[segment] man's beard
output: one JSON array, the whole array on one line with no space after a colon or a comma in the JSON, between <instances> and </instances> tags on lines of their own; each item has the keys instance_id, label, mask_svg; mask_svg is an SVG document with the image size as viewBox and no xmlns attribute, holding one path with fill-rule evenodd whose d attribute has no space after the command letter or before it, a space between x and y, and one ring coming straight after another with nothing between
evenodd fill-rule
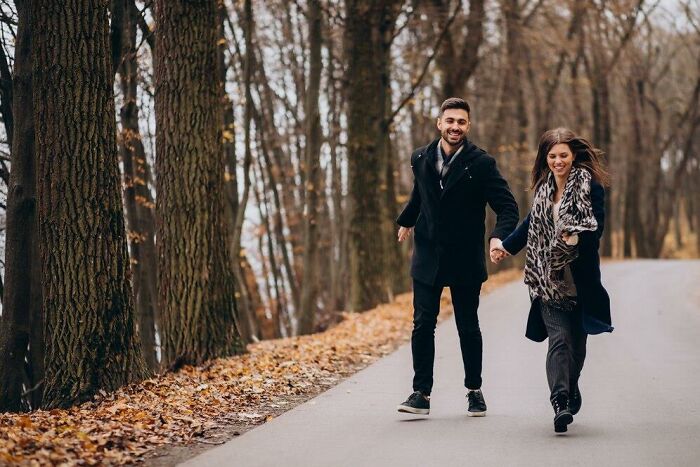
<instances>
[{"instance_id":1,"label":"man's beard","mask_svg":"<svg viewBox=\"0 0 700 467\"><path fill-rule=\"evenodd\" d=\"M458 136L458 140L453 142L450 138L450 133L446 131L442 133L442 139L449 144L449 145L454 147L459 146L466 140L466 134L461 132L460 133L459 135L455 135L453 136Z\"/></svg>"}]
</instances>

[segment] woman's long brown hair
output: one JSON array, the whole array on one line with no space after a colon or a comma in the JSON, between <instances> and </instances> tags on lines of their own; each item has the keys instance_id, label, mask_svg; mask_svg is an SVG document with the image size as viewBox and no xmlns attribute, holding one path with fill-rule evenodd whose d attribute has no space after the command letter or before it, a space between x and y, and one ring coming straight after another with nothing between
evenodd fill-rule
<instances>
[{"instance_id":1,"label":"woman's long brown hair","mask_svg":"<svg viewBox=\"0 0 700 467\"><path fill-rule=\"evenodd\" d=\"M573 166L586 168L591 174L593 179L604 186L609 186L610 182L610 177L603 165L602 158L603 152L593 146L585 139L577 135L572 131L566 128L560 127L545 132L542 136L539 143L536 159L532 170L531 185L531 189L536 189L541 183L545 181L550 170L547 161L547 156L554 145L562 143L568 145L575 157L573 162Z\"/></svg>"}]
</instances>

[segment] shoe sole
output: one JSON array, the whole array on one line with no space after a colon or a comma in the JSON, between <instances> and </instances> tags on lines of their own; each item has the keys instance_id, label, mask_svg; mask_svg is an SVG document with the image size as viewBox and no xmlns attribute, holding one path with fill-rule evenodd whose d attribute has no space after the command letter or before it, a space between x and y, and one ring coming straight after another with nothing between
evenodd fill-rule
<instances>
[{"instance_id":1,"label":"shoe sole","mask_svg":"<svg viewBox=\"0 0 700 467\"><path fill-rule=\"evenodd\" d=\"M486 415L486 411L478 412L472 412L468 411L467 414L468 416L473 417L483 417Z\"/></svg>"},{"instance_id":2,"label":"shoe sole","mask_svg":"<svg viewBox=\"0 0 700 467\"><path fill-rule=\"evenodd\" d=\"M408 413L420 415L428 415L430 411L430 409L426 409L416 408L400 405L397 408L398 412L404 413Z\"/></svg>"},{"instance_id":3,"label":"shoe sole","mask_svg":"<svg viewBox=\"0 0 700 467\"><path fill-rule=\"evenodd\" d=\"M573 416L570 414L562 414L561 416L555 419L554 424L554 429L556 433L562 433L567 432L568 428L567 425L573 422Z\"/></svg>"}]
</instances>

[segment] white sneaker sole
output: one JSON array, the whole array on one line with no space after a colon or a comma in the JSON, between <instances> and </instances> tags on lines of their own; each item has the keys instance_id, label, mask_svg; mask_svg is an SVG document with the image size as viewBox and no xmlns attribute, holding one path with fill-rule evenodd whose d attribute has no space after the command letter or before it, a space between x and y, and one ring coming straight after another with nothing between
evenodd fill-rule
<instances>
[{"instance_id":1,"label":"white sneaker sole","mask_svg":"<svg viewBox=\"0 0 700 467\"><path fill-rule=\"evenodd\" d=\"M428 415L431 409L427 409L415 408L402 405L399 405L397 408L398 412L415 414L424 415Z\"/></svg>"},{"instance_id":2,"label":"white sneaker sole","mask_svg":"<svg viewBox=\"0 0 700 467\"><path fill-rule=\"evenodd\" d=\"M467 414L468 416L473 417L483 417L486 415L486 411L478 412L469 412L468 410Z\"/></svg>"}]
</instances>

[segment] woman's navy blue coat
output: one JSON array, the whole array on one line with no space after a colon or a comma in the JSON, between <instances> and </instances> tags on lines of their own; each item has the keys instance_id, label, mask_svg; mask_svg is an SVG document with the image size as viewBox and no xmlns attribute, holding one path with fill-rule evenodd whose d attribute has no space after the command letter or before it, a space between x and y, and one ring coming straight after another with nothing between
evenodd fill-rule
<instances>
[{"instance_id":1,"label":"woman's navy blue coat","mask_svg":"<svg viewBox=\"0 0 700 467\"><path fill-rule=\"evenodd\" d=\"M598 249L604 226L605 217L604 204L605 191L599 183L593 181L591 185L591 199L593 211L598 224L597 231L579 233L579 255L570 265L577 292L577 300L583 310L583 324L585 331L589 334L596 334L612 331L610 311L610 301L608 293L601 284L600 262ZM531 304L526 331L526 337L537 342L544 341L547 337L546 329L542 320L539 297L534 299ZM524 220L503 242L503 246L510 254L515 255L526 246L530 219L530 213Z\"/></svg>"}]
</instances>

